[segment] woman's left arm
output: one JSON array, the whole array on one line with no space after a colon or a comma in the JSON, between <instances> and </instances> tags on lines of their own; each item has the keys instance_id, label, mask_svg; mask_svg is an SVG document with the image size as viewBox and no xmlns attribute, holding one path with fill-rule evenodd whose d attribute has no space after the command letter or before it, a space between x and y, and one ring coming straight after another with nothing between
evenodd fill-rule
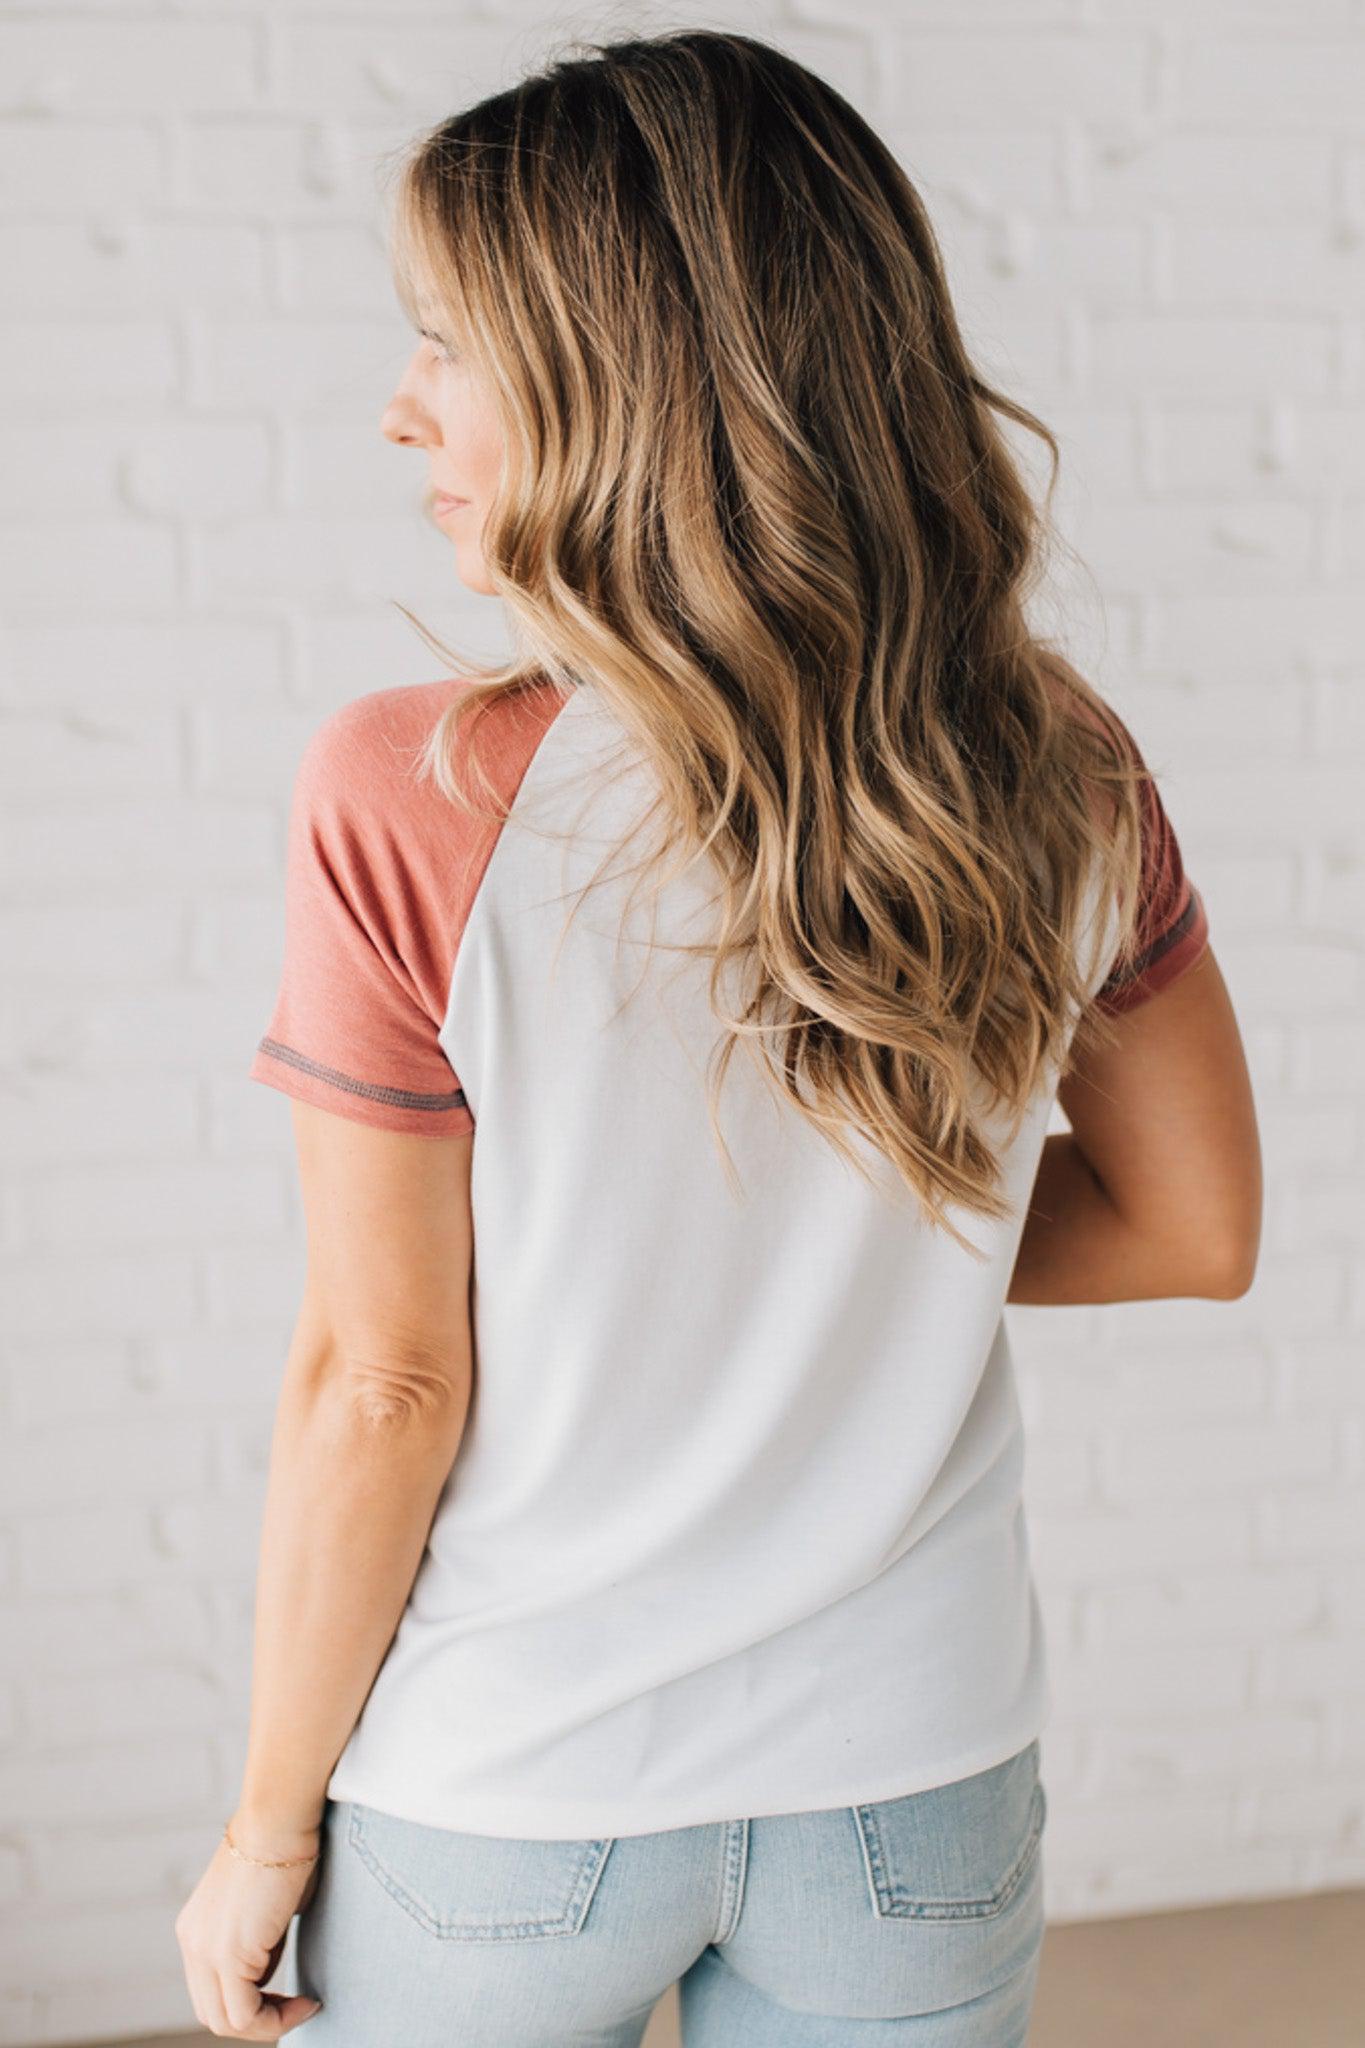
<instances>
[{"instance_id":1,"label":"woman's left arm","mask_svg":"<svg viewBox=\"0 0 1365 2048\"><path fill-rule=\"evenodd\" d=\"M397 1626L420 1563L438 1499L462 1439L472 1384L470 1176L473 1133L438 1138L376 1127L294 1100L293 1112L307 1234L307 1280L275 1418L259 1555L249 1738L241 1791L229 1828L239 1850L262 1863L308 1857L318 1850L328 1778L354 1727ZM283 2012L296 2002L262 2001L258 1988L273 1970L314 1866L258 1873L223 1842L176 1923L197 2016L217 2032L259 2023L263 2004Z\"/></svg>"},{"instance_id":2,"label":"woman's left arm","mask_svg":"<svg viewBox=\"0 0 1365 2048\"><path fill-rule=\"evenodd\" d=\"M251 1854L283 1856L319 1826L329 1773L354 1727L412 1588L438 1498L462 1439L471 1387L469 1175L473 1136L438 1139L375 1129L296 1101L293 1110L308 1242L308 1277L276 1415L259 1557L250 1733L233 1834Z\"/></svg>"}]
</instances>

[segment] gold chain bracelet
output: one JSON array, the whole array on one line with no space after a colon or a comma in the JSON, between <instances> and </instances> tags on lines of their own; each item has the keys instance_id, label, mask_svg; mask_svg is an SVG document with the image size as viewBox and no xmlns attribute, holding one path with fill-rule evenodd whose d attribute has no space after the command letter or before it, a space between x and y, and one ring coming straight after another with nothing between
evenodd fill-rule
<instances>
[{"instance_id":1,"label":"gold chain bracelet","mask_svg":"<svg viewBox=\"0 0 1365 2048\"><path fill-rule=\"evenodd\" d=\"M265 1861L248 1856L231 1840L230 1823L225 1825L223 1832L223 1838L232 1853L245 1862L264 1868L284 1868L314 1861L320 1852L315 1850L310 1856L274 1861Z\"/></svg>"}]
</instances>

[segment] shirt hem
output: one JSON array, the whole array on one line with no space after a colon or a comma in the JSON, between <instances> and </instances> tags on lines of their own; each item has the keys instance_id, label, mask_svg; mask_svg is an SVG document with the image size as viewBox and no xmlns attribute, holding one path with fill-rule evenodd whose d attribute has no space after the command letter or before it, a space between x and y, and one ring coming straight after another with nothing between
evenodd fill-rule
<instances>
[{"instance_id":1,"label":"shirt hem","mask_svg":"<svg viewBox=\"0 0 1365 2048\"><path fill-rule=\"evenodd\" d=\"M326 1797L338 1804L358 1804L400 1819L457 1832L535 1840L608 1840L726 1822L739 1818L777 1818L797 1813L836 1810L865 1806L954 1783L1006 1762L1039 1739L1050 1716L1051 1700L1010 1735L957 1756L946 1764L922 1769L904 1768L853 1782L837 1790L828 1785L796 1800L766 1801L741 1814L716 1811L712 1803L645 1801L616 1806L601 1802L532 1801L474 1796L444 1802L425 1797L420 1806L376 1783L367 1798L363 1775L334 1772Z\"/></svg>"}]
</instances>

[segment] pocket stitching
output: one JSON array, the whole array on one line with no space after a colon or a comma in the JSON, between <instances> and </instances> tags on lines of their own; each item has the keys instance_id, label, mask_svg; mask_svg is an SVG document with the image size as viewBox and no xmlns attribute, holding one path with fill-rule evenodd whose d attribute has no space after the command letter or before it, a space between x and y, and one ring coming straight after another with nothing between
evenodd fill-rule
<instances>
[{"instance_id":1,"label":"pocket stitching","mask_svg":"<svg viewBox=\"0 0 1365 2048\"><path fill-rule=\"evenodd\" d=\"M874 1910L880 1918L915 1918L929 1921L990 1918L1002 1912L1020 1886L1039 1847L1046 1811L1046 1795L1041 1780L1035 1780L1030 1803L1029 1828L1018 1857L996 1892L977 1900L921 1900L895 1886L888 1880L886 1852L873 1803L852 1808L863 1844L865 1861L873 1894Z\"/></svg>"},{"instance_id":2,"label":"pocket stitching","mask_svg":"<svg viewBox=\"0 0 1365 2048\"><path fill-rule=\"evenodd\" d=\"M546 1938L577 1934L581 1930L615 1838L595 1838L580 1844L579 1862L565 1906L556 1916L532 1919L471 1921L443 1918L386 1864L365 1835L363 1806L352 1801L348 1820L348 1841L379 1884L410 1917L436 1938L469 1941Z\"/></svg>"}]
</instances>

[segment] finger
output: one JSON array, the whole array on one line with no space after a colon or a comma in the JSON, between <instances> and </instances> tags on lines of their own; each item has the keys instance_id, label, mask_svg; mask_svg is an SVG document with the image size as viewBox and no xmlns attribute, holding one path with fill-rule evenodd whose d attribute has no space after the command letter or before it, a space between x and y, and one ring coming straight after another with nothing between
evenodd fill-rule
<instances>
[{"instance_id":1,"label":"finger","mask_svg":"<svg viewBox=\"0 0 1365 2048\"><path fill-rule=\"evenodd\" d=\"M227 2022L219 1987L217 1974L211 1967L186 1958L186 1975L196 2016L200 2024L216 2034L227 2032Z\"/></svg>"},{"instance_id":2,"label":"finger","mask_svg":"<svg viewBox=\"0 0 1365 2048\"><path fill-rule=\"evenodd\" d=\"M288 2031L312 2018L321 2008L321 2001L304 1994L295 1994L287 1997L281 2002L285 2017L283 2031Z\"/></svg>"},{"instance_id":3,"label":"finger","mask_svg":"<svg viewBox=\"0 0 1365 2048\"><path fill-rule=\"evenodd\" d=\"M276 2040L281 2030L278 1995L262 1994L257 1983L237 1976L225 1975L222 1980L223 2002L230 2030L234 2037L251 2040Z\"/></svg>"},{"instance_id":4,"label":"finger","mask_svg":"<svg viewBox=\"0 0 1365 2048\"><path fill-rule=\"evenodd\" d=\"M319 2002L303 1994L261 1994L258 1984L246 1979L226 1977L222 1981L223 2001L232 2037L249 2040L272 2041L312 2016Z\"/></svg>"}]
</instances>

